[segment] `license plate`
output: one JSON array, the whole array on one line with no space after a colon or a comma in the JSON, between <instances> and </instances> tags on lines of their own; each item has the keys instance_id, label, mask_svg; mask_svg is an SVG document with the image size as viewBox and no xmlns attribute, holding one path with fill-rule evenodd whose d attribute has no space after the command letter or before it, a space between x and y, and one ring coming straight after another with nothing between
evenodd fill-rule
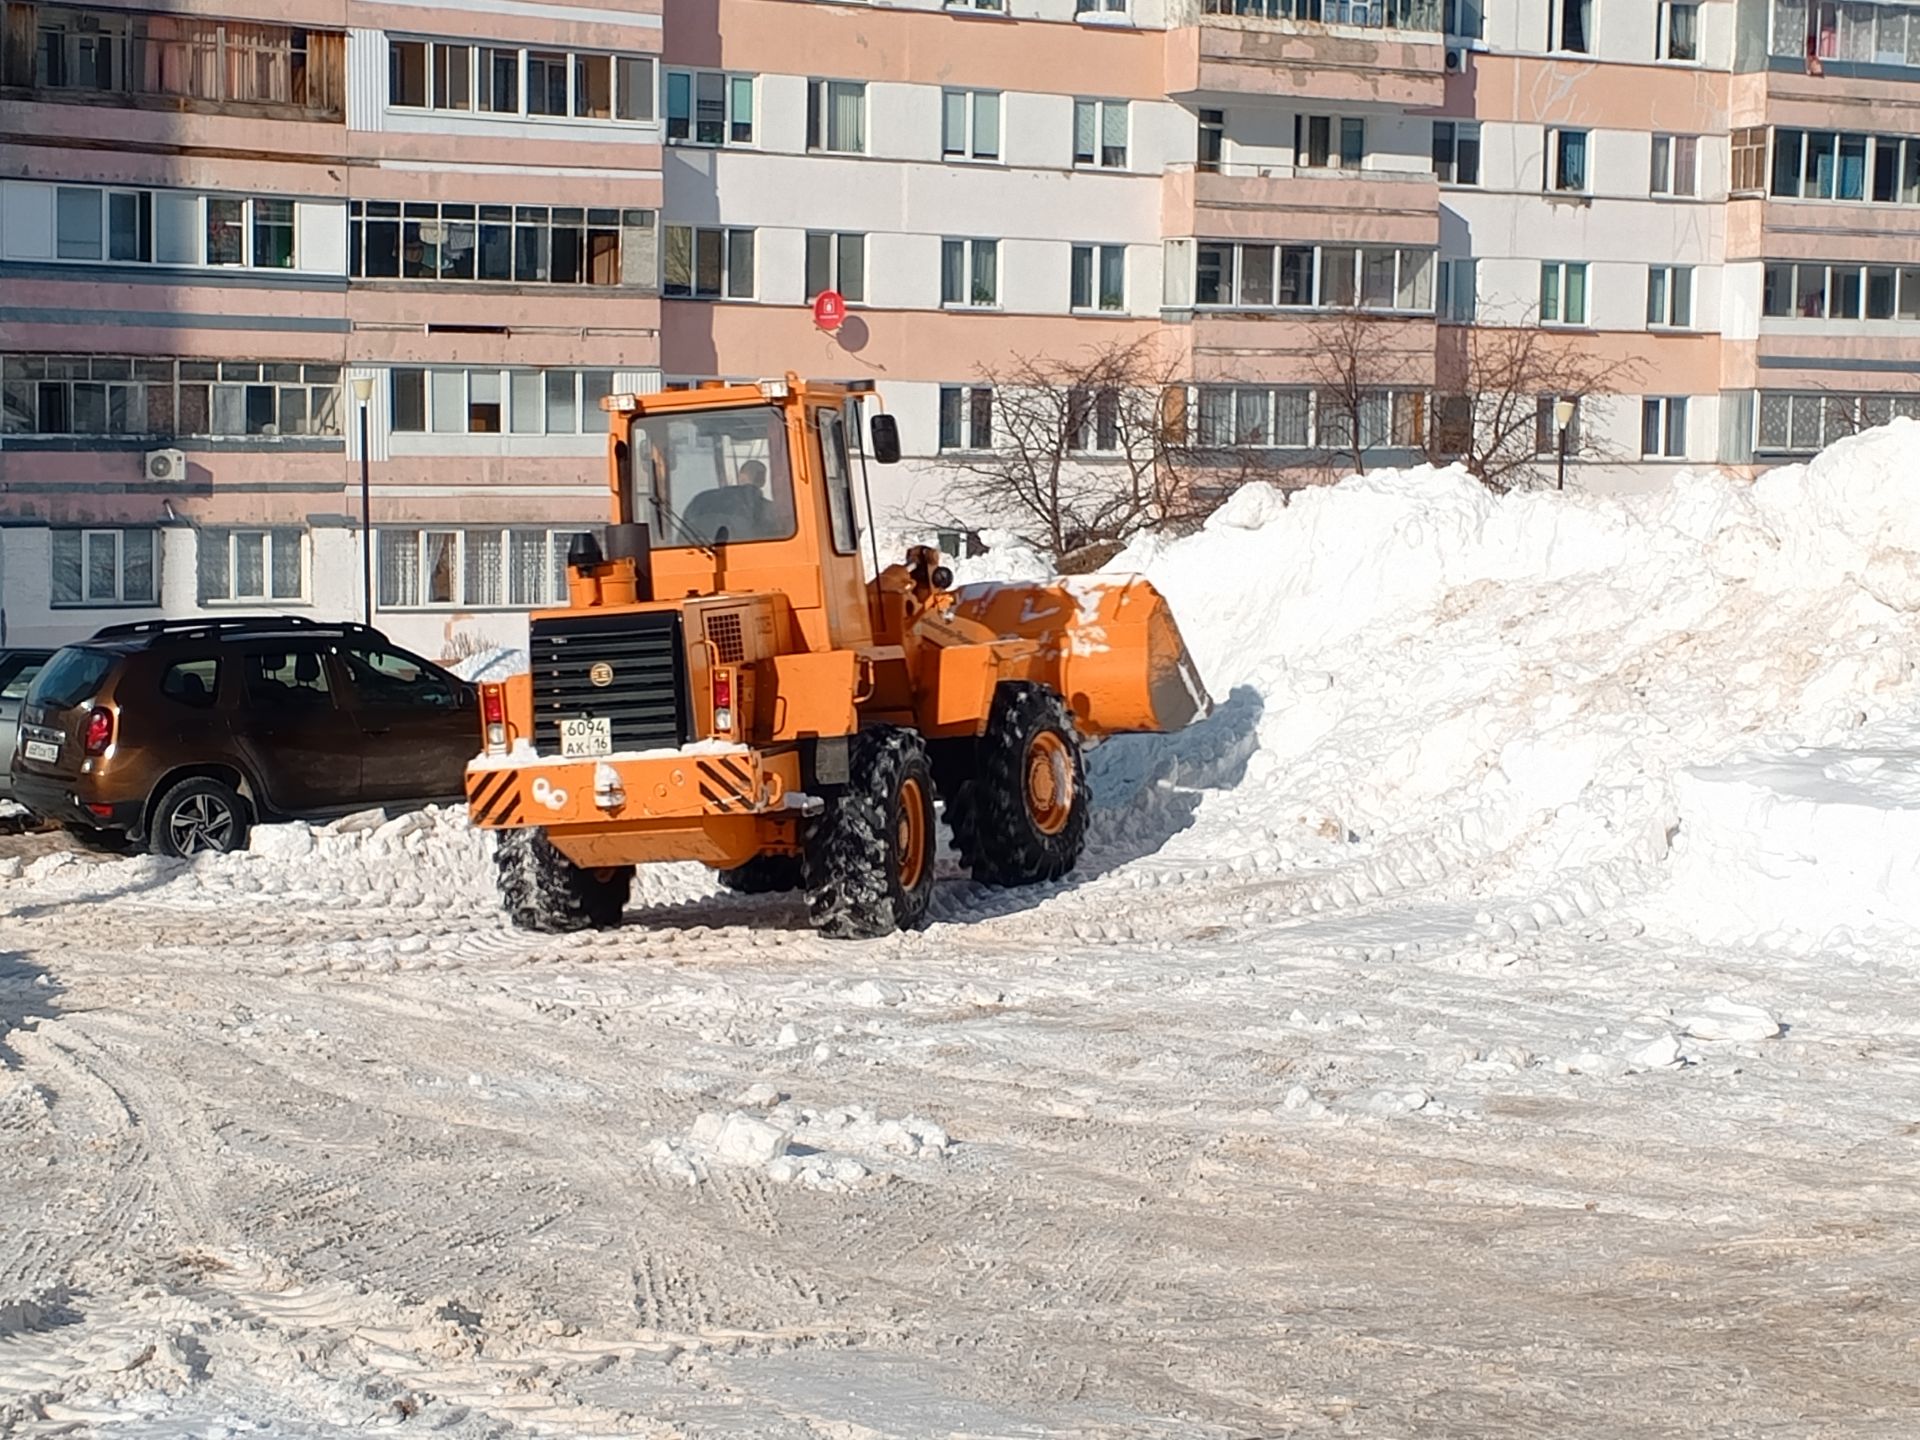
<instances>
[{"instance_id":1,"label":"license plate","mask_svg":"<svg viewBox=\"0 0 1920 1440\"><path fill-rule=\"evenodd\" d=\"M27 740L24 745L24 751L27 759L45 762L57 762L61 748L56 744L32 740Z\"/></svg>"},{"instance_id":2,"label":"license plate","mask_svg":"<svg viewBox=\"0 0 1920 1440\"><path fill-rule=\"evenodd\" d=\"M589 758L609 755L612 751L610 718L563 719L560 723L561 751L563 758Z\"/></svg>"}]
</instances>

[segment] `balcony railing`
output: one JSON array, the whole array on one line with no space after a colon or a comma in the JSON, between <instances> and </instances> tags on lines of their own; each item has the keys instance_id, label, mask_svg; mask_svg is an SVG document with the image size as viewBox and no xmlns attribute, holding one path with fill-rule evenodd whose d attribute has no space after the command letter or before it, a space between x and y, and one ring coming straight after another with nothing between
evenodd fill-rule
<instances>
[{"instance_id":1,"label":"balcony railing","mask_svg":"<svg viewBox=\"0 0 1920 1440\"><path fill-rule=\"evenodd\" d=\"M1200 0L1201 13L1211 16L1226 16L1313 25L1337 25L1361 28L1440 32L1442 20L1441 0Z\"/></svg>"}]
</instances>

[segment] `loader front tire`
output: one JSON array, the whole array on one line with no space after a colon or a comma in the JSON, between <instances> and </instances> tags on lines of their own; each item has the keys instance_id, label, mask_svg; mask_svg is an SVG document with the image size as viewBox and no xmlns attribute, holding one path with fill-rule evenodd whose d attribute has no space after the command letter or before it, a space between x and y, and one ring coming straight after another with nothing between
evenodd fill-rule
<instances>
[{"instance_id":1,"label":"loader front tire","mask_svg":"<svg viewBox=\"0 0 1920 1440\"><path fill-rule=\"evenodd\" d=\"M555 848L542 829L524 828L500 831L496 837L495 860L502 905L515 927L547 934L617 927L630 894L634 870L631 866L589 871L576 866Z\"/></svg>"},{"instance_id":2,"label":"loader front tire","mask_svg":"<svg viewBox=\"0 0 1920 1440\"><path fill-rule=\"evenodd\" d=\"M849 779L808 827L803 859L806 897L813 926L829 938L864 939L919 927L926 915L932 894L934 863L934 783L924 743L914 731L880 726L860 732L850 744Z\"/></svg>"},{"instance_id":3,"label":"loader front tire","mask_svg":"<svg viewBox=\"0 0 1920 1440\"><path fill-rule=\"evenodd\" d=\"M974 776L948 797L949 822L962 860L977 881L996 886L1019 886L1058 879L1073 870L1085 846L1089 797L1082 746L1071 712L1059 695L1046 686L1024 682L1006 682L998 687L986 730L976 743Z\"/></svg>"}]
</instances>

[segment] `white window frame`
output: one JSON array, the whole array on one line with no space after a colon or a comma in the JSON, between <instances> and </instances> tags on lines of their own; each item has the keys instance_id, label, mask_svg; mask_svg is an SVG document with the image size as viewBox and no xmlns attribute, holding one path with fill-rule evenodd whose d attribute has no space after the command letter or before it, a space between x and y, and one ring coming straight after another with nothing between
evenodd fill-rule
<instances>
[{"instance_id":1,"label":"white window frame","mask_svg":"<svg viewBox=\"0 0 1920 1440\"><path fill-rule=\"evenodd\" d=\"M1294 118L1294 165L1297 170L1332 170L1351 174L1364 171L1368 149L1368 130L1365 117L1328 113L1297 113ZM1326 130L1325 159L1318 161L1313 160L1313 129L1316 124L1324 125ZM1357 127L1359 158L1349 161L1346 144L1351 127Z\"/></svg>"},{"instance_id":2,"label":"white window frame","mask_svg":"<svg viewBox=\"0 0 1920 1440\"><path fill-rule=\"evenodd\" d=\"M226 270L248 269L291 272L299 269L298 237L299 221L298 202L290 197L279 197L209 193L198 196L198 231L202 264L208 268ZM257 208L263 203L285 204L288 209L287 225L290 232L289 263L285 266L265 264L256 252L256 231L260 222ZM230 261L217 261L213 258L210 228L213 203L236 203L241 205L241 259Z\"/></svg>"},{"instance_id":3,"label":"white window frame","mask_svg":"<svg viewBox=\"0 0 1920 1440\"><path fill-rule=\"evenodd\" d=\"M1124 99L1078 96L1073 103L1072 166L1077 169L1124 171L1130 169L1133 136L1129 101ZM1108 160L1106 140L1109 113L1117 107L1123 136L1120 158L1116 162ZM1079 145L1082 112L1090 112L1093 138L1091 154L1083 161Z\"/></svg>"},{"instance_id":4,"label":"white window frame","mask_svg":"<svg viewBox=\"0 0 1920 1440\"><path fill-rule=\"evenodd\" d=\"M554 557L564 555L567 545L581 527L557 527L547 520L516 524L492 525L464 525L457 523L428 523L377 527L376 607L394 613L422 611L482 610L517 612L566 602L566 589ZM512 600L511 554L514 534L536 532L545 535L544 589L541 597L522 602ZM470 536L493 535L499 546L501 587L497 599L468 599L467 584ZM443 534L455 535L453 566L454 595L445 601L425 598L430 587L428 537ZM412 536L414 591L420 598L410 602L391 598L384 589L390 545L397 545L405 536Z\"/></svg>"},{"instance_id":5,"label":"white window frame","mask_svg":"<svg viewBox=\"0 0 1920 1440\"><path fill-rule=\"evenodd\" d=\"M955 11L978 11L998 14L1004 10L1004 0L944 0L945 8Z\"/></svg>"},{"instance_id":6,"label":"white window frame","mask_svg":"<svg viewBox=\"0 0 1920 1440\"><path fill-rule=\"evenodd\" d=\"M279 603L305 603L308 598L309 575L306 533L293 527L242 526L225 531L221 538L226 552L226 593L216 596L203 596L202 603L212 605ZM236 583L240 542L243 536L260 537L262 547L262 588L259 593L239 594ZM274 559L289 542L293 546L299 583L293 595L273 594ZM199 544L208 545L210 537L203 533Z\"/></svg>"},{"instance_id":7,"label":"white window frame","mask_svg":"<svg viewBox=\"0 0 1920 1440\"><path fill-rule=\"evenodd\" d=\"M868 85L867 81L817 77L808 80L808 128L806 148L809 154L864 155L869 152L870 114ZM856 144L834 144L835 106L835 90L846 88L857 89L859 105L859 134Z\"/></svg>"},{"instance_id":8,"label":"white window frame","mask_svg":"<svg viewBox=\"0 0 1920 1440\"><path fill-rule=\"evenodd\" d=\"M1075 0L1075 13L1076 19L1091 17L1098 19L1110 16L1126 17L1129 11L1130 0Z\"/></svg>"},{"instance_id":9,"label":"white window frame","mask_svg":"<svg viewBox=\"0 0 1920 1440\"><path fill-rule=\"evenodd\" d=\"M1652 136L1649 187L1650 195L1678 198L1697 198L1699 187L1699 136L1656 131ZM1683 176L1687 182L1687 189L1677 188ZM1681 158L1687 156L1684 166Z\"/></svg>"},{"instance_id":10,"label":"white window frame","mask_svg":"<svg viewBox=\"0 0 1920 1440\"><path fill-rule=\"evenodd\" d=\"M757 148L759 111L758 78L756 73L671 65L662 69L659 105L663 142L668 145L710 149L724 148L745 149ZM700 84L702 76L719 78L722 109L719 140L700 140ZM688 104L685 120L687 132L683 137L672 134L676 118L670 114L674 77L686 77ZM736 138L735 132L744 122L747 132L746 139ZM743 95L747 112L743 123L740 112Z\"/></svg>"},{"instance_id":11,"label":"white window frame","mask_svg":"<svg viewBox=\"0 0 1920 1440\"><path fill-rule=\"evenodd\" d=\"M161 554L160 531L147 527L73 527L59 526L49 530L49 608L59 609L154 607L159 604L161 589ZM59 534L79 536L79 598L71 600L53 599L52 572L53 536ZM151 593L143 597L130 597L127 590L126 535L137 532L151 538ZM98 596L90 593L91 579L90 552L96 538L111 538L114 550L114 587L111 596Z\"/></svg>"},{"instance_id":12,"label":"white window frame","mask_svg":"<svg viewBox=\"0 0 1920 1440\"><path fill-rule=\"evenodd\" d=\"M942 90L941 146L942 160L952 163L1004 164L1005 139L1003 91L948 87ZM979 114L983 104L990 104L993 115L994 146L990 154L979 150ZM956 99L960 101L963 132L959 148L954 147L948 124L952 104Z\"/></svg>"},{"instance_id":13,"label":"white window frame","mask_svg":"<svg viewBox=\"0 0 1920 1440\"><path fill-rule=\"evenodd\" d=\"M53 255L55 263L81 265L148 265L154 263L154 191L123 186L73 185L61 183L55 186L54 214L55 220ZM59 205L62 194L83 191L98 195L97 257L61 254L62 237L59 228ZM113 254L114 232L112 215L115 199L130 199L134 205L138 219L139 233L135 256ZM200 242L204 258L204 235Z\"/></svg>"},{"instance_id":14,"label":"white window frame","mask_svg":"<svg viewBox=\"0 0 1920 1440\"><path fill-rule=\"evenodd\" d=\"M941 385L939 393L939 413L936 429L936 440L941 453L967 452L980 453L993 449L992 418L992 386L968 384L964 385ZM947 429L947 411L951 397L952 405L957 406L955 444L946 443ZM983 401L986 418L985 444L980 444L980 419Z\"/></svg>"},{"instance_id":15,"label":"white window frame","mask_svg":"<svg viewBox=\"0 0 1920 1440\"><path fill-rule=\"evenodd\" d=\"M1600 0L1548 0L1549 28L1548 50L1559 53L1594 54L1596 49L1596 32L1598 28ZM1582 42L1577 48L1566 45L1565 18L1568 7L1579 4L1585 7L1585 33L1580 37Z\"/></svg>"},{"instance_id":16,"label":"white window frame","mask_svg":"<svg viewBox=\"0 0 1920 1440\"><path fill-rule=\"evenodd\" d=\"M1695 298L1694 291L1695 267L1683 265L1654 265L1648 267L1647 323L1650 329L1691 330Z\"/></svg>"},{"instance_id":17,"label":"white window frame","mask_svg":"<svg viewBox=\"0 0 1920 1440\"><path fill-rule=\"evenodd\" d=\"M660 67L656 55L559 45L519 44L481 38L467 39L402 34L389 37L389 46L422 45L426 103L416 106L394 100L391 64L384 88L384 105L391 110L470 115L497 120L519 119L540 123L607 125L654 125L660 113ZM557 115L529 109L529 53L564 55L567 81L565 113ZM483 53L517 51L515 90L517 109L504 109L482 104L481 66ZM580 60L604 58L608 64L609 116L581 114ZM465 104L441 104L436 78L453 70L436 63L439 51L464 51L461 62L465 72ZM641 98L640 113L623 116L624 102L637 94ZM641 67L645 77L635 84L634 67Z\"/></svg>"},{"instance_id":18,"label":"white window frame","mask_svg":"<svg viewBox=\"0 0 1920 1440\"><path fill-rule=\"evenodd\" d=\"M1468 188L1480 187L1483 155L1481 122L1468 120L1447 119L1433 121L1432 146L1434 157L1434 173L1440 185ZM1465 142L1471 142L1472 178L1462 178L1461 149ZM1442 126L1448 134L1444 174L1440 157Z\"/></svg>"},{"instance_id":19,"label":"white window frame","mask_svg":"<svg viewBox=\"0 0 1920 1440\"><path fill-rule=\"evenodd\" d=\"M803 255L803 285L806 300L810 303L823 289L834 289L850 306L864 304L866 300L867 258L867 235L863 232L809 231L805 235ZM813 282L813 249L816 241L825 241L827 249L827 267L831 275L830 285L817 288ZM849 250L857 250L860 281L859 294L850 293L845 283Z\"/></svg>"},{"instance_id":20,"label":"white window frame","mask_svg":"<svg viewBox=\"0 0 1920 1440\"><path fill-rule=\"evenodd\" d=\"M726 226L669 226L664 227L661 250L662 264L661 294L664 298L718 302L750 302L757 298L757 270L760 254L757 231L754 227ZM700 245L702 235L720 235L721 265L719 289L711 294L699 290ZM677 231L688 234L689 273L686 294L667 290L666 267ZM736 246L743 235L750 254L743 290L739 288Z\"/></svg>"},{"instance_id":21,"label":"white window frame","mask_svg":"<svg viewBox=\"0 0 1920 1440\"><path fill-rule=\"evenodd\" d=\"M1543 261L1541 265L1541 284L1540 323L1544 326L1578 329L1590 328L1593 303L1591 288L1591 266L1589 262ZM1577 318L1568 318L1568 278L1573 271L1581 272L1581 315ZM1547 277L1550 272L1555 275L1555 297L1552 316L1547 313Z\"/></svg>"},{"instance_id":22,"label":"white window frame","mask_svg":"<svg viewBox=\"0 0 1920 1440\"><path fill-rule=\"evenodd\" d=\"M1552 127L1547 130L1544 160L1543 188L1550 194L1583 195L1592 193L1594 156L1591 129L1578 127ZM1566 170L1565 151L1567 138L1578 135L1580 141L1581 165L1580 183L1575 185L1561 183Z\"/></svg>"},{"instance_id":23,"label":"white window frame","mask_svg":"<svg viewBox=\"0 0 1920 1440\"><path fill-rule=\"evenodd\" d=\"M1701 31L1700 27L1702 6L1694 0L1661 0L1658 10L1656 36L1656 59L1666 63L1698 66L1701 62ZM1674 15L1675 11L1691 11L1693 18L1693 39L1694 55L1678 56L1672 53L1674 37Z\"/></svg>"},{"instance_id":24,"label":"white window frame","mask_svg":"<svg viewBox=\"0 0 1920 1440\"><path fill-rule=\"evenodd\" d=\"M1452 257L1438 260L1435 283L1435 311L1437 324L1473 324L1477 314L1477 259L1469 257Z\"/></svg>"},{"instance_id":25,"label":"white window frame","mask_svg":"<svg viewBox=\"0 0 1920 1440\"><path fill-rule=\"evenodd\" d=\"M1001 241L993 237L963 237L947 236L942 238L940 265L941 297L942 309L999 309L1003 277L1000 270ZM955 245L961 246L964 298L949 298L946 286L948 256ZM984 300L975 298L977 293L975 281L982 246L991 248L993 280L991 298Z\"/></svg>"},{"instance_id":26,"label":"white window frame","mask_svg":"<svg viewBox=\"0 0 1920 1440\"><path fill-rule=\"evenodd\" d=\"M1069 309L1077 313L1104 314L1126 313L1127 305L1127 247L1119 244L1089 243L1077 243L1071 247ZM1120 290L1110 305L1104 283L1108 261L1116 253L1119 258ZM1083 257L1087 270L1087 298L1083 303L1075 299L1075 292L1078 286Z\"/></svg>"},{"instance_id":27,"label":"white window frame","mask_svg":"<svg viewBox=\"0 0 1920 1440\"><path fill-rule=\"evenodd\" d=\"M535 369L524 367L396 365L388 371L389 428L395 435L478 436L489 438L603 435L609 430L605 412L599 408L599 397L611 392L614 373L611 369L558 367ZM498 431L478 431L471 429L472 377L477 374L497 377L501 422ZM574 428L557 430L549 427L547 398L552 376L570 376L573 395ZM521 429L514 394L514 376L540 376L540 429ZM421 376L421 425L402 427L398 422L397 391L402 374ZM434 426L439 387L457 384L459 409L464 421L461 429L441 429ZM599 391L589 377L599 377Z\"/></svg>"},{"instance_id":28,"label":"white window frame","mask_svg":"<svg viewBox=\"0 0 1920 1440\"><path fill-rule=\"evenodd\" d=\"M1688 396L1648 396L1643 398L1641 437L1641 458L1646 459L1685 460L1687 455ZM1649 434L1653 437L1652 449L1648 444ZM1678 430L1676 450L1676 425Z\"/></svg>"}]
</instances>

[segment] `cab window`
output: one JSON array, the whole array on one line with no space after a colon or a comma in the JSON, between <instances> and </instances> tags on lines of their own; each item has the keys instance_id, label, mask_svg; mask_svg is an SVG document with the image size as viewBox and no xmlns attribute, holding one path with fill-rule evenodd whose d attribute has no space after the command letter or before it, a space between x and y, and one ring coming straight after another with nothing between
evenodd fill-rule
<instances>
[{"instance_id":1,"label":"cab window","mask_svg":"<svg viewBox=\"0 0 1920 1440\"><path fill-rule=\"evenodd\" d=\"M823 408L815 412L823 464L823 475L829 506L832 545L837 554L853 554L857 550L858 538L854 512L851 475L846 439L846 426L841 411Z\"/></svg>"},{"instance_id":2,"label":"cab window","mask_svg":"<svg viewBox=\"0 0 1920 1440\"><path fill-rule=\"evenodd\" d=\"M759 405L723 410L636 418L629 433L628 458L631 514L648 520L662 547L707 546L787 539L797 530L783 414L777 407Z\"/></svg>"}]
</instances>

